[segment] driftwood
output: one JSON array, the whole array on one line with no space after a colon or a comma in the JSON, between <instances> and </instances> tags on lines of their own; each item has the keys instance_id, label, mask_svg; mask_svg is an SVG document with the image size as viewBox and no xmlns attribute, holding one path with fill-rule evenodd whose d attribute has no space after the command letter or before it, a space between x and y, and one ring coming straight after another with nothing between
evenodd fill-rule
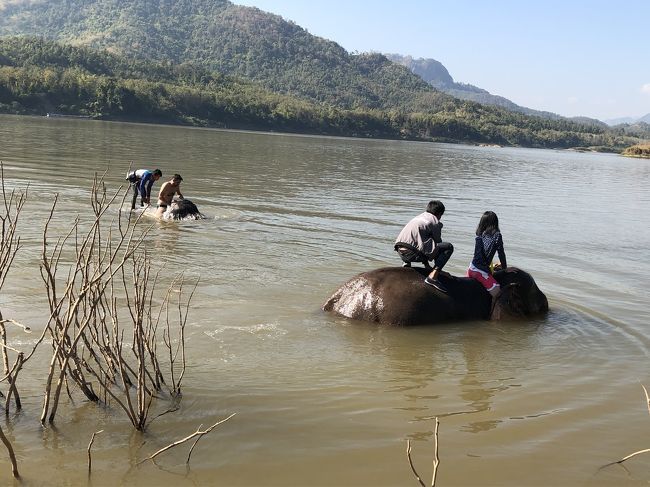
<instances>
[{"instance_id":1,"label":"driftwood","mask_svg":"<svg viewBox=\"0 0 650 487\"><path fill-rule=\"evenodd\" d=\"M439 421L437 417L435 419L434 444L434 449L433 470L431 483L431 487L434 487L436 482L438 466L439 466L438 443L438 439ZM407 440L407 459L411 469L415 477L419 483L421 487L427 487L417 472L413 464L411 456L411 447L410 440Z\"/></svg>"},{"instance_id":2,"label":"driftwood","mask_svg":"<svg viewBox=\"0 0 650 487\"><path fill-rule=\"evenodd\" d=\"M160 454L170 449L185 443L194 438L197 438L189 451L186 464L189 464L193 450L200 439L205 435L209 433L217 426L227 421L237 414L233 413L224 419L217 422L205 430L201 431L201 424L196 432L180 440L178 440L158 450L153 454L137 463L136 465L140 465L149 460L154 461L154 458Z\"/></svg>"}]
</instances>

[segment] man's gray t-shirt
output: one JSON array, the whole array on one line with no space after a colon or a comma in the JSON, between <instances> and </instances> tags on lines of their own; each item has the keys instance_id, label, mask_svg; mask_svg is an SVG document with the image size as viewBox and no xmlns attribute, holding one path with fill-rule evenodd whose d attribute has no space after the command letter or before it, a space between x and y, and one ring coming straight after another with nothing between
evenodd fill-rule
<instances>
[{"instance_id":1,"label":"man's gray t-shirt","mask_svg":"<svg viewBox=\"0 0 650 487\"><path fill-rule=\"evenodd\" d=\"M395 243L405 243L417 247L420 251L426 255L429 260L432 260L434 251L436 244L441 242L441 231L443 224L432 214L428 212L423 212L407 223L398 236Z\"/></svg>"}]
</instances>

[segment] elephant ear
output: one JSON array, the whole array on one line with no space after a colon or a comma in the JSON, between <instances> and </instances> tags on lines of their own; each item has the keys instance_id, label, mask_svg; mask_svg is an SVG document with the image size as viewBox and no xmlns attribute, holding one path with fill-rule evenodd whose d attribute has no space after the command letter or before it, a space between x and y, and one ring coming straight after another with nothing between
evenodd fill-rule
<instances>
[{"instance_id":1,"label":"elephant ear","mask_svg":"<svg viewBox=\"0 0 650 487\"><path fill-rule=\"evenodd\" d=\"M528 315L528 312L524 297L522 293L522 287L520 283L512 282L503 287L498 299L498 303L501 309L501 318L505 314L514 317L523 317Z\"/></svg>"}]
</instances>

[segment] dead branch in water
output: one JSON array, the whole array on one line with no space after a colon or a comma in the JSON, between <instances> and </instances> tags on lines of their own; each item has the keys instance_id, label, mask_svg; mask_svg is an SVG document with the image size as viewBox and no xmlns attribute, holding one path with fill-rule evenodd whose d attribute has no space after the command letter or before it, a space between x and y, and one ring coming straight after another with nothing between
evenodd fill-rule
<instances>
[{"instance_id":1,"label":"dead branch in water","mask_svg":"<svg viewBox=\"0 0 650 487\"><path fill-rule=\"evenodd\" d=\"M0 160L0 183L2 194L2 204L0 208L0 290L2 289L15 258L21 246L20 237L17 233L17 227L21 213L27 198L27 191L17 193L14 189L8 194L5 186L4 167ZM11 323L21 327L27 332L28 328L14 320L4 319L0 310L0 345L4 376L0 382L6 381L10 386L6 397L5 410L8 415L11 396L13 395L17 410L21 409L20 396L16 384L16 379L24 361L24 356L22 352L8 345L5 323ZM9 351L16 353L16 357L13 368L9 366L10 360Z\"/></svg>"},{"instance_id":2,"label":"dead branch in water","mask_svg":"<svg viewBox=\"0 0 650 487\"><path fill-rule=\"evenodd\" d=\"M7 196L4 175L4 166L0 160L0 182L2 194L2 206L0 212L0 288L1 290L17 253L21 246L20 237L16 234L19 217L27 197L27 191L19 194L12 190ZM12 394L15 399L17 409L21 409L20 397L16 385L16 379L23 363L23 353L8 345L5 326L6 322L13 322L13 320L4 320L0 311L0 345L4 372L4 376L0 382L8 381L9 387L5 403L5 409L8 414ZM15 453L11 444L0 426L0 439L8 452L12 467L12 473L15 479L20 479ZM9 350L17 354L13 367L9 368Z\"/></svg>"},{"instance_id":3,"label":"dead branch in water","mask_svg":"<svg viewBox=\"0 0 650 487\"><path fill-rule=\"evenodd\" d=\"M91 449L95 439L96 435L103 433L104 430L100 430L98 431L93 433L91 439L87 448L88 464L88 475L92 474L91 473L92 466Z\"/></svg>"},{"instance_id":4,"label":"dead branch in water","mask_svg":"<svg viewBox=\"0 0 650 487\"><path fill-rule=\"evenodd\" d=\"M0 319L0 324L3 324L8 323L13 324L21 328L26 332L31 334L31 328L28 326L18 322L16 320L10 319Z\"/></svg>"},{"instance_id":5,"label":"dead branch in water","mask_svg":"<svg viewBox=\"0 0 650 487\"><path fill-rule=\"evenodd\" d=\"M192 452L198 441L200 439L205 435L209 433L217 426L227 421L237 414L233 413L226 418L217 422L205 430L201 431L200 429L202 425L200 425L196 432L180 440L178 440L160 449L153 454L137 463L136 465L139 465L149 460L153 461L155 457L164 452L172 448L180 445L187 442L193 438L198 437L193 445L190 450L187 458L186 463L189 463Z\"/></svg>"},{"instance_id":6,"label":"dead branch in water","mask_svg":"<svg viewBox=\"0 0 650 487\"><path fill-rule=\"evenodd\" d=\"M434 448L433 471L432 476L431 487L435 487L436 480L437 476L437 472L439 464L438 445L438 439L439 421L437 416L435 419L434 444ZM411 456L411 447L410 440L407 440L407 459L411 469L415 477L421 486L422 487L427 487L424 483L417 472L413 464Z\"/></svg>"},{"instance_id":7,"label":"dead branch in water","mask_svg":"<svg viewBox=\"0 0 650 487\"><path fill-rule=\"evenodd\" d=\"M12 466L12 473L15 479L19 479L20 477L19 473L15 454L12 446L5 434L1 426L0 427L0 440L5 446L8 452Z\"/></svg>"},{"instance_id":8,"label":"dead branch in water","mask_svg":"<svg viewBox=\"0 0 650 487\"><path fill-rule=\"evenodd\" d=\"M612 462L602 466L601 469L617 464L621 464L629 459L630 459L641 454L650 452L650 448L646 449L643 449L630 454L624 457L619 460ZM641 385L645 394L646 404L649 413L650 415L650 396L645 386Z\"/></svg>"},{"instance_id":9,"label":"dead branch in water","mask_svg":"<svg viewBox=\"0 0 650 487\"><path fill-rule=\"evenodd\" d=\"M175 351L172 344L169 312L169 299L170 293L168 293L165 301L166 321L166 327L163 333L163 340L168 350L170 374L172 384L170 392L174 396L181 396L181 384L186 368L185 343L185 328L187 321L189 305L199 283L198 278L194 285L187 301L183 307L181 298L183 290L183 276L181 275L170 287L170 292L174 284L178 283L178 293L179 297L176 310L178 314L179 331ZM175 373L176 363L178 359L179 351L181 355L180 373L177 379Z\"/></svg>"}]
</instances>

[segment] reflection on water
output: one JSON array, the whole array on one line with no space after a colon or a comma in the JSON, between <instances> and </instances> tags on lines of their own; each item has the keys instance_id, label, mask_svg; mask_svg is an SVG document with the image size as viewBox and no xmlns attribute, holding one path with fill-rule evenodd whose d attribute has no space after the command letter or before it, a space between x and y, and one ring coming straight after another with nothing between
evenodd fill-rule
<instances>
[{"instance_id":1,"label":"reflection on water","mask_svg":"<svg viewBox=\"0 0 650 487\"><path fill-rule=\"evenodd\" d=\"M41 379L36 369L23 376L25 411L3 424L20 454L27 480L42 485L56 472L62 483L84 484L87 441L95 430L106 429L93 445L93 484L266 485L404 485L411 477L403 456L405 438L413 439L415 464L429 463L435 416L441 418L441 485L618 484L623 473L596 472L600 465L647 446L637 432L647 424L639 383L648 380L647 252L650 163L610 155L281 135L20 117L0 117L0 149L9 188L30 188L21 234L23 246L0 300L3 313L40 330L47 318L47 303L38 270L43 225L56 193L60 194L51 232L63 234L77 215L85 218L93 173L105 173L109 189L117 190L130 163L184 174L183 191L208 218L200 221L153 222L147 249L168 276L182 270L190 279L200 278L187 328L188 368L181 411L161 417L144 436L133 432L117 412L77 402L66 404L56 429L38 425ZM430 328L398 329L353 322L319 311L329 294L352 275L380 266L401 264L391 247L397 232L434 197L446 204L444 235L456 248L448 267L452 273L463 274L473 251L473 233L481 213L489 208L499 214L509 262L530 271L549 298L552 313L544 319L523 323L453 323ZM146 454L234 412L238 415L199 443L186 473L183 453L169 454L159 467L134 464ZM11 342L25 348L31 339L12 332ZM630 469L642 479L650 478L636 463Z\"/></svg>"}]
</instances>

